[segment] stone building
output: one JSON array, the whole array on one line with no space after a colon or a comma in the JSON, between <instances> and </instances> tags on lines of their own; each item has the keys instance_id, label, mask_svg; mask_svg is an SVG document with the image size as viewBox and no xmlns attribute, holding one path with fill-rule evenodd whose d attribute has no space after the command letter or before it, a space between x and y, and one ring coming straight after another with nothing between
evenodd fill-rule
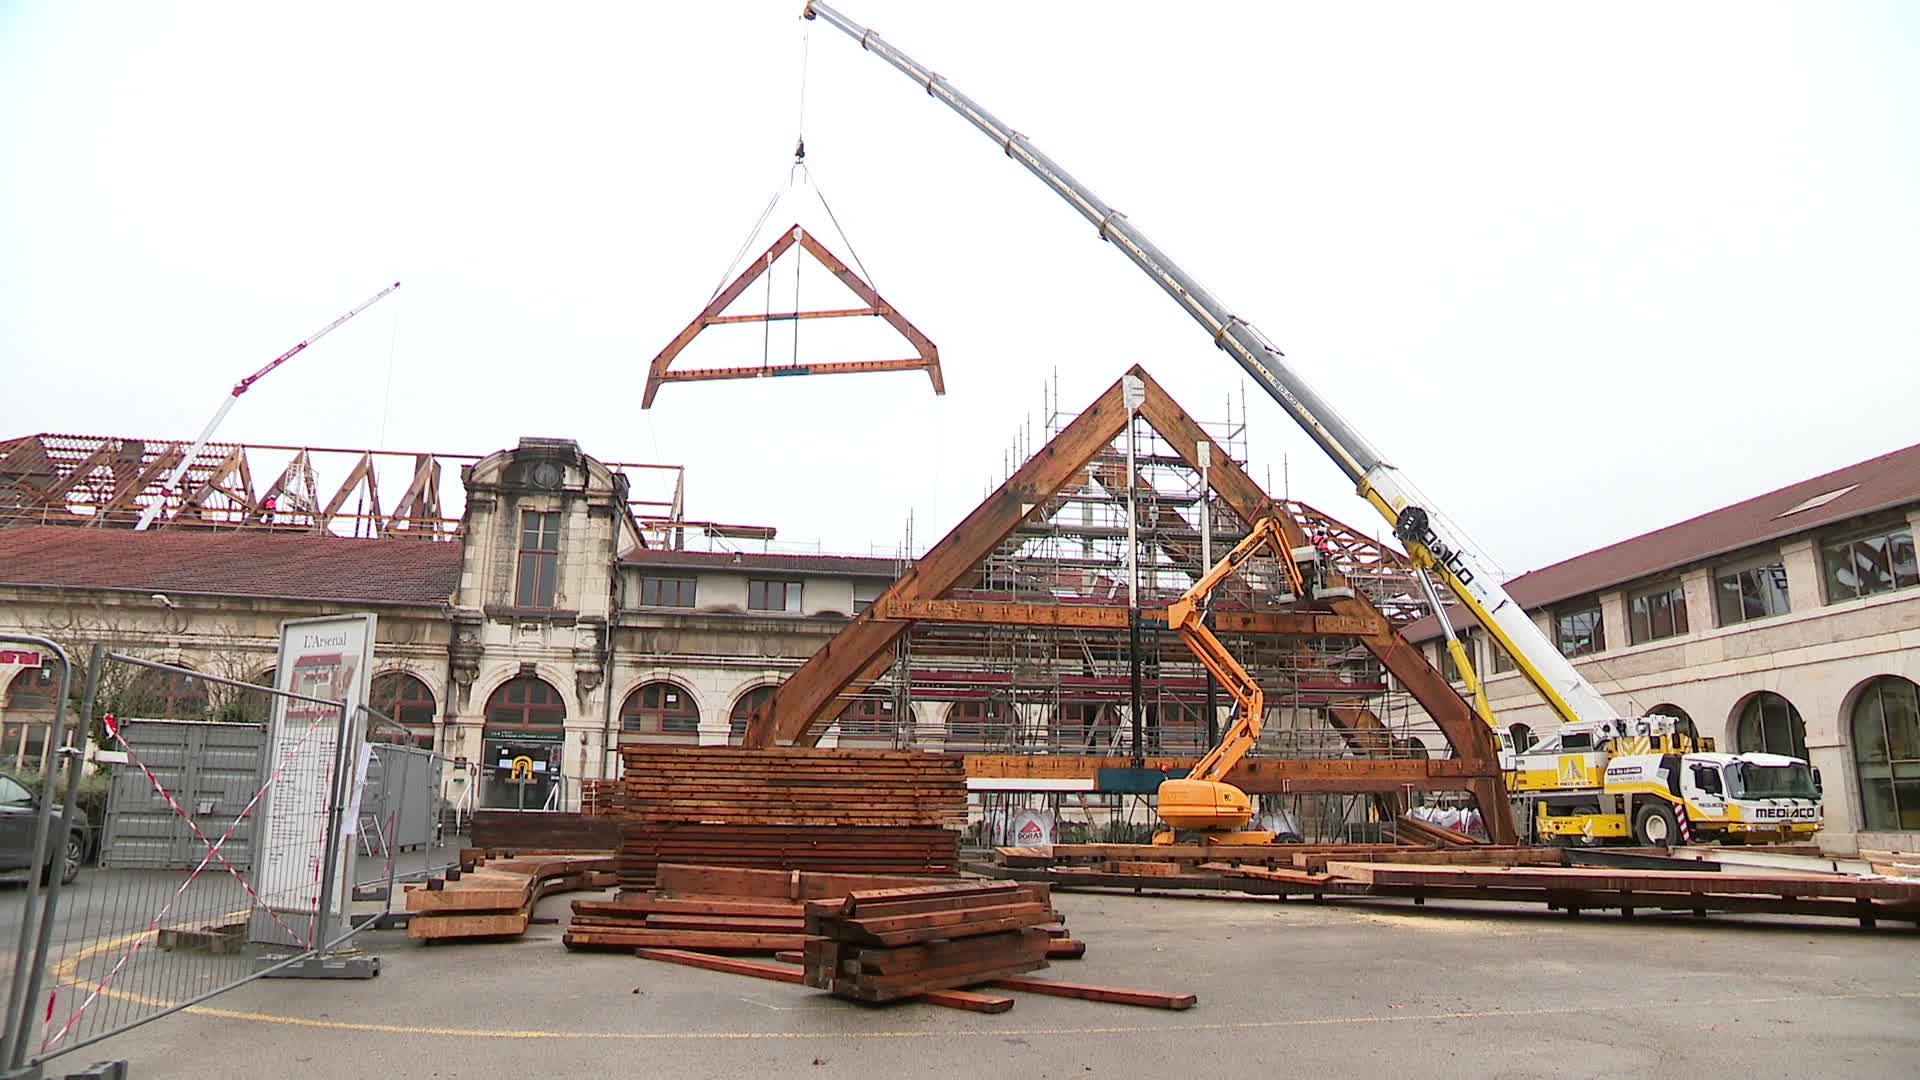
<instances>
[{"instance_id":1,"label":"stone building","mask_svg":"<svg viewBox=\"0 0 1920 1080\"><path fill-rule=\"evenodd\" d=\"M1913 539L1920 530L1920 449L1919 444L1797 483L1519 576L1505 586L1545 634L1622 713L1658 712L1683 718L1725 750L1762 750L1807 758L1822 773L1827 819L1822 842L1839 851L1862 846L1912 851L1920 842L1920 576ZM1491 708L1520 744L1555 731L1558 723L1485 634L1469 631L1470 660L1484 679ZM1431 617L1406 630L1444 670L1458 677Z\"/></svg>"}]
</instances>

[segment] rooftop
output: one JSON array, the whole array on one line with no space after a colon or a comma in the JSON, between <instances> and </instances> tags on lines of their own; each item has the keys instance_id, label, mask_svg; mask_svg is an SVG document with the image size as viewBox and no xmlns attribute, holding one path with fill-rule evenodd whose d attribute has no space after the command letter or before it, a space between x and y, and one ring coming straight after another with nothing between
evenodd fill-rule
<instances>
[{"instance_id":1,"label":"rooftop","mask_svg":"<svg viewBox=\"0 0 1920 1080\"><path fill-rule=\"evenodd\" d=\"M1506 591L1525 609L1536 609L1742 549L1914 503L1920 503L1920 443L1851 465L1517 576L1506 583ZM1404 630L1409 640L1422 641L1440 636L1437 621L1429 617L1411 624Z\"/></svg>"},{"instance_id":2,"label":"rooftop","mask_svg":"<svg viewBox=\"0 0 1920 1080\"><path fill-rule=\"evenodd\" d=\"M647 548L634 550L621 557L622 565L654 568L786 571L797 573L895 579L901 571L900 561L892 558L839 555L729 552L714 552Z\"/></svg>"},{"instance_id":3,"label":"rooftop","mask_svg":"<svg viewBox=\"0 0 1920 1080\"><path fill-rule=\"evenodd\" d=\"M287 598L372 604L448 604L459 582L461 546L455 543L276 534L254 531L203 531L180 529L141 532L60 526L31 526L0 530L0 584L238 597Z\"/></svg>"}]
</instances>

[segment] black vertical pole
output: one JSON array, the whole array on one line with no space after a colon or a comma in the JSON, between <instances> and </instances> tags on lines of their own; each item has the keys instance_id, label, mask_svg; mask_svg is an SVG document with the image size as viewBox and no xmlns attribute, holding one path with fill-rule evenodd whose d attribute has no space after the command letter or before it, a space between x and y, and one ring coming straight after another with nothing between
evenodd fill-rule
<instances>
[{"instance_id":1,"label":"black vertical pole","mask_svg":"<svg viewBox=\"0 0 1920 1080\"><path fill-rule=\"evenodd\" d=\"M1135 768L1145 768L1145 745L1144 736L1140 625L1140 609L1136 606L1130 609L1129 628L1130 654L1130 679L1133 751L1132 764Z\"/></svg>"}]
</instances>

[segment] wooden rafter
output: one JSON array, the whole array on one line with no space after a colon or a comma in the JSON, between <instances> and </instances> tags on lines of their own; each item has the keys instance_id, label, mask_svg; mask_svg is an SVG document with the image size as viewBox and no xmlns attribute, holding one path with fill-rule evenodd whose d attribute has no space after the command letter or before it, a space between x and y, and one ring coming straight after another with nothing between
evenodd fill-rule
<instances>
[{"instance_id":1,"label":"wooden rafter","mask_svg":"<svg viewBox=\"0 0 1920 1080\"><path fill-rule=\"evenodd\" d=\"M796 224L783 232L777 240L714 298L651 362L641 407L650 407L661 384L669 382L908 370L926 370L937 394L944 394L944 382L935 345L846 264ZM881 317L914 347L916 355L911 359L823 362L789 365L764 365L671 370L672 361L707 327L716 325L853 317ZM775 262L796 243L867 305L859 308L730 315L721 314L754 282L770 271Z\"/></svg>"}]
</instances>

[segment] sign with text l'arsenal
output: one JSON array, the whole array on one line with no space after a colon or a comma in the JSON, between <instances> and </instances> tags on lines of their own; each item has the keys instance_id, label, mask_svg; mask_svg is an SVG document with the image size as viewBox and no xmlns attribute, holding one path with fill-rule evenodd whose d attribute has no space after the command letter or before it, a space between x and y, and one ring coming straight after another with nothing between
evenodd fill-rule
<instances>
[{"instance_id":1,"label":"sign with text l'arsenal","mask_svg":"<svg viewBox=\"0 0 1920 1080\"><path fill-rule=\"evenodd\" d=\"M355 771L364 739L376 619L371 613L283 621L274 689L348 705L345 755L341 753L341 707L279 696L274 699L268 735L268 785L262 800L257 885L259 901L250 920L250 939L279 944L306 944L322 908L343 914L352 891L353 844L341 841L331 895L322 898L329 813L342 761L349 776ZM336 921L333 933L345 929Z\"/></svg>"}]
</instances>

